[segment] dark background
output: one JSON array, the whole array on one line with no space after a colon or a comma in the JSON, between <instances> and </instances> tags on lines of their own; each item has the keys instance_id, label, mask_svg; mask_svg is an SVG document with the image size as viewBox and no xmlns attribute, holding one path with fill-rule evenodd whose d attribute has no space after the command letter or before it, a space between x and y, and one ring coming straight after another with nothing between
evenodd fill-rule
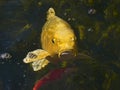
<instances>
[{"instance_id":1,"label":"dark background","mask_svg":"<svg viewBox=\"0 0 120 90\"><path fill-rule=\"evenodd\" d=\"M89 55L95 59L95 64L88 64L91 66L86 65L87 61L83 63L76 64L77 68L80 68L79 72L75 72L75 76L71 76L70 78L72 82L69 85L73 84L72 88L75 90L120 90L120 85L119 87L120 79L120 0L0 0L0 54L9 53L13 57L9 59L0 59L0 90L32 90L34 83L48 72L49 66L41 71L35 72L33 71L31 65L23 63L23 59L28 52L36 49L41 48L40 43L40 35L43 24L44 25L46 18L46 12L50 6L55 9L57 15L67 21L71 25L75 32L77 37L78 44L78 48L79 52ZM60 88L59 83L55 86ZM64 82L67 80L65 78ZM52 88L48 90L53 90ZM89 63L91 62L93 61L89 61ZM82 80L82 85L81 83Z\"/></svg>"}]
</instances>

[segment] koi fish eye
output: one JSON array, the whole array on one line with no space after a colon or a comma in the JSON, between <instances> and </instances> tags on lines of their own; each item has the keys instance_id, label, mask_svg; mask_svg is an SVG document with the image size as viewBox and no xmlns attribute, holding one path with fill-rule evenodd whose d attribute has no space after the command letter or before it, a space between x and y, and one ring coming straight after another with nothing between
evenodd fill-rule
<instances>
[{"instance_id":1,"label":"koi fish eye","mask_svg":"<svg viewBox=\"0 0 120 90\"><path fill-rule=\"evenodd\" d=\"M55 39L52 39L52 43L55 44Z\"/></svg>"}]
</instances>

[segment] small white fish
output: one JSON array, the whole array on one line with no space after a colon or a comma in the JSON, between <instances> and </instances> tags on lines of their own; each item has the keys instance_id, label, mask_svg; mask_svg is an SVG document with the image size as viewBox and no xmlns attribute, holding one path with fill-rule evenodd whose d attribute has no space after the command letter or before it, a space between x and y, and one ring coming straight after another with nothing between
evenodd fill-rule
<instances>
[{"instance_id":1,"label":"small white fish","mask_svg":"<svg viewBox=\"0 0 120 90\"><path fill-rule=\"evenodd\" d=\"M3 53L1 54L0 55L0 59L8 59L12 58L11 54L7 53Z\"/></svg>"}]
</instances>

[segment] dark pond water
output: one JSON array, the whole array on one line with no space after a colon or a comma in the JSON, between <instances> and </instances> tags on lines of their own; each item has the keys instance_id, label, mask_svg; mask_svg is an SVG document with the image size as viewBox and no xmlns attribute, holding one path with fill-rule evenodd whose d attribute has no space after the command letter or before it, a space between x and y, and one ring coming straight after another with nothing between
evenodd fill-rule
<instances>
[{"instance_id":1,"label":"dark pond water","mask_svg":"<svg viewBox=\"0 0 120 90\"><path fill-rule=\"evenodd\" d=\"M43 69L42 71L34 72L29 64L23 63L23 58L25 58L28 52L36 49L41 48L40 41L40 35L43 24L44 25L46 18L46 12L49 7L53 7L56 11L57 15L65 20L71 25L75 32L77 37L78 45L79 52L86 54L94 58L95 63L89 60L84 62L78 61L75 62L75 67L77 67L79 72L75 72L75 74L66 77L62 80L51 85L46 85L44 90L63 90L65 87L65 90L120 90L120 85L119 87L120 79L120 5L120 0L104 0L106 1L100 0L0 0L0 57L0 90L32 90L33 87L36 81L45 75L49 71L48 69L52 67L52 65L47 67L47 69ZM64 86L68 80L70 82L66 84L69 86ZM8 56L1 56L6 54L7 52Z\"/></svg>"}]
</instances>

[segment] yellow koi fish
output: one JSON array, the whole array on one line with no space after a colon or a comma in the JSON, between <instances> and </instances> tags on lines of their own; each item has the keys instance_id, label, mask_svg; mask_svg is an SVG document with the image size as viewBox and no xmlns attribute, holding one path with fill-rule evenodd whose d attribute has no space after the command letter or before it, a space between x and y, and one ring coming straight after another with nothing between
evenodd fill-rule
<instances>
[{"instance_id":1,"label":"yellow koi fish","mask_svg":"<svg viewBox=\"0 0 120 90\"><path fill-rule=\"evenodd\" d=\"M51 57L55 57L53 56L57 55L59 59L62 55L69 54L75 55L77 54L76 43L76 37L71 27L67 22L55 15L55 12L53 8L49 8L48 12L47 13L47 20L42 29L41 38L42 49L36 50L28 53L28 54L24 60L22 60L26 63L34 62L33 63L33 68L36 68L35 65L37 63L37 64L40 68L41 70L41 66L43 67L47 65L50 62L46 59L45 58L49 56ZM43 60L45 65L40 64L43 63L39 60ZM38 69L33 70L36 71L40 69ZM38 63L36 62L40 62L41 63ZM46 60L46 64L45 62Z\"/></svg>"}]
</instances>

